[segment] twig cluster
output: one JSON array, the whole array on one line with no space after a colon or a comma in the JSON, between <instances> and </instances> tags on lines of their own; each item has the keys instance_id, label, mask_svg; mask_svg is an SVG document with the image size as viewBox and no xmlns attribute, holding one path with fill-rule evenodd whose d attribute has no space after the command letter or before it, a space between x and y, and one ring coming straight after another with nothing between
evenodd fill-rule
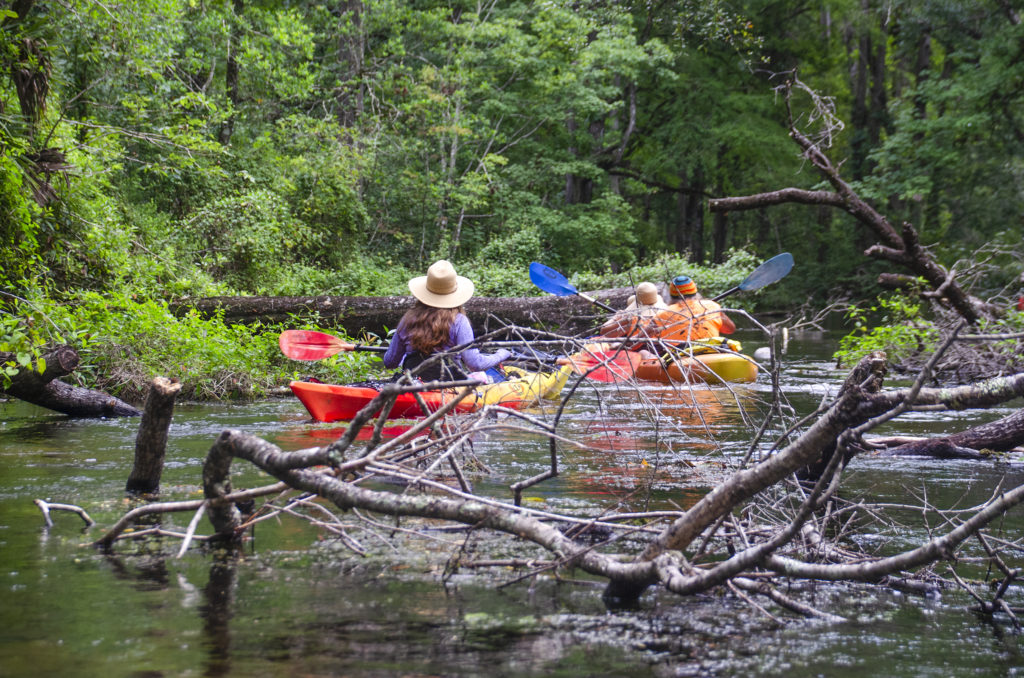
<instances>
[{"instance_id":1,"label":"twig cluster","mask_svg":"<svg viewBox=\"0 0 1024 678\"><path fill-rule=\"evenodd\" d=\"M542 576L566 577L574 568L607 580L607 601L633 600L652 585L683 596L721 587L775 618L758 598L799 615L836 621L838 614L813 607L792 584L801 580L869 582L927 593L955 584L971 590L985 614L1008 616L1016 623L1017 608L1007 598L1015 593L1021 541L989 527L1024 498L1024 486L1001 488L982 504L966 508L933 506L925 495L897 506L843 494L844 471L855 457L876 447L865 435L883 422L917 409L986 407L1024 394L1024 373L953 389L929 389L925 385L952 339L932 359L912 387L883 391L885 355L867 356L851 373L841 391L799 422L779 390L752 409L738 389L678 384L679 399L689 398L698 413L709 397L739 401L752 435L747 453L709 483L714 487L685 510L629 511L617 503L584 513L542 510L520 505L522 489L558 476L563 455L585 448L560 418L566 403L578 389L595 388L605 396L629 394L654 421L667 421L651 393L630 380L596 387L581 375L566 388L562 402L530 413L489 406L473 414L446 418L444 409L420 421L400 436L385 440L383 430L387 409L398 393L445 387L469 393L467 382L390 384L359 414L342 437L331 445L287 452L257 437L235 430L224 431L210 449L203 472L204 500L152 504L134 509L95 543L109 549L120 539L158 533L183 538L179 556L195 541L239 542L261 521L286 516L305 519L358 557L378 548L401 549L397 536L431 539L452 552L445 571L515 568L516 573L506 584ZM490 470L474 453L473 442L498 430L547 440L551 463L543 473L511 483L505 498L476 493L472 484ZM236 458L255 465L280 482L241 492L231 490L231 465ZM185 533L159 528L125 533L142 515L185 510L194 515ZM500 556L468 555L467 545L476 534L509 536ZM985 567L1001 574L1000 584L983 595L975 580ZM909 524L927 528L919 544L900 548ZM257 497L273 497L245 515L238 507ZM195 535L204 512L215 529L211 535ZM369 442L357 445L357 435L363 427L373 427ZM768 368L777 386L779 368L774 355ZM984 546L980 553L963 549L972 538ZM884 556L865 546L868 542L887 546ZM710 438L715 426L698 418ZM968 574L937 569L942 563Z\"/></svg>"}]
</instances>

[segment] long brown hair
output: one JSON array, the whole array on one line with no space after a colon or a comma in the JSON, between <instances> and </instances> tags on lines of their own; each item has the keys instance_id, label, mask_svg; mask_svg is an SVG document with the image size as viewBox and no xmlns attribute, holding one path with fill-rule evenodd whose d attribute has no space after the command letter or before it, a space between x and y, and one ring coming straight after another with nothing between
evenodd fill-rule
<instances>
[{"instance_id":1,"label":"long brown hair","mask_svg":"<svg viewBox=\"0 0 1024 678\"><path fill-rule=\"evenodd\" d=\"M447 309L431 307L417 300L416 304L404 314L398 327L403 327L408 340L412 347L424 354L429 355L449 340L450 330L458 314L462 312L462 307Z\"/></svg>"}]
</instances>

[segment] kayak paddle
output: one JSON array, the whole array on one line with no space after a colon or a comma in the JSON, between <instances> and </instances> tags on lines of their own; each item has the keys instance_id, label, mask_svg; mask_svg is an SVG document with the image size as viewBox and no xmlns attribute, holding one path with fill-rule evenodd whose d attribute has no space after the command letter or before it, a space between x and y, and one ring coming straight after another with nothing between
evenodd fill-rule
<instances>
[{"instance_id":1,"label":"kayak paddle","mask_svg":"<svg viewBox=\"0 0 1024 678\"><path fill-rule=\"evenodd\" d=\"M280 349L287 357L297 360L312 361L322 359L343 351L357 351L386 352L387 346L375 346L355 344L343 341L339 338L326 333L306 330L285 330L280 334L279 343Z\"/></svg>"},{"instance_id":2,"label":"kayak paddle","mask_svg":"<svg viewBox=\"0 0 1024 678\"><path fill-rule=\"evenodd\" d=\"M748 291L755 290L778 281L789 273L795 263L791 253L786 252L775 256L762 264L738 285L716 296L712 300L717 301L738 291Z\"/></svg>"},{"instance_id":3,"label":"kayak paddle","mask_svg":"<svg viewBox=\"0 0 1024 678\"><path fill-rule=\"evenodd\" d=\"M538 262L532 262L529 268L530 278L534 285L546 292L560 296L576 295L612 313L617 312L612 307L579 291L559 272Z\"/></svg>"}]
</instances>

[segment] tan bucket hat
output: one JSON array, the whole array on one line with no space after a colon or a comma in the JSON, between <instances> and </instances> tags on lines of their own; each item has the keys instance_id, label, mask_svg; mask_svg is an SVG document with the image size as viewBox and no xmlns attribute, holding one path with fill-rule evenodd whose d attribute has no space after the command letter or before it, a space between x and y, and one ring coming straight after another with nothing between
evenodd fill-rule
<instances>
[{"instance_id":1,"label":"tan bucket hat","mask_svg":"<svg viewBox=\"0 0 1024 678\"><path fill-rule=\"evenodd\" d=\"M639 304L650 306L654 306L660 302L664 303L655 285L649 282L642 282L636 287L637 296L637 300Z\"/></svg>"},{"instance_id":2,"label":"tan bucket hat","mask_svg":"<svg viewBox=\"0 0 1024 678\"><path fill-rule=\"evenodd\" d=\"M457 275L455 270L451 263L446 260L439 260L430 266L427 271L427 275L414 278L409 281L408 286L413 296L420 301L429 306L437 308L455 308L462 305L471 298L474 292L474 283L467 278Z\"/></svg>"},{"instance_id":3,"label":"tan bucket hat","mask_svg":"<svg viewBox=\"0 0 1024 678\"><path fill-rule=\"evenodd\" d=\"M630 297L626 310L645 310L649 308L665 308L666 306L655 285L649 282L642 282L636 286L636 295Z\"/></svg>"}]
</instances>

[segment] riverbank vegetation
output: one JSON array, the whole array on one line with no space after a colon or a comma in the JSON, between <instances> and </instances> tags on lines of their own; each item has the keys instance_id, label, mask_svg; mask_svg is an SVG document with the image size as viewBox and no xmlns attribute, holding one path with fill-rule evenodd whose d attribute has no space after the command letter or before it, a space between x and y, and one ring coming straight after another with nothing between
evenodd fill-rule
<instances>
[{"instance_id":1,"label":"riverbank vegetation","mask_svg":"<svg viewBox=\"0 0 1024 678\"><path fill-rule=\"evenodd\" d=\"M259 395L288 368L272 357L271 327L229 328L212 320L166 316L165 301L214 295L253 294L393 295L437 257L450 257L486 296L535 294L524 272L532 259L566 270L585 289L687 272L707 285L782 250L793 252L800 272L764 294L764 308L823 305L838 298L869 301L880 291L875 278L892 267L861 254L872 241L835 210L777 203L769 209L708 212L709 200L773 190L786 183L813 191L821 181L793 146L783 98L772 90L799 70L803 99L793 102L798 117L832 110L826 145L850 186L895 223L912 222L923 246L976 297L1011 305L1020 287L1021 144L1020 89L1008 86L1021 72L1019 15L1005 3L902 7L836 4L787 10L761 2L609 6L560 3L471 4L190 2L166 0L113 4L16 0L3 9L4 73L0 107L0 289L2 349L35 359L42 345L68 342L114 356L78 378L114 388L155 372L182 371L196 397ZM139 375L117 377L105 368L114 362L139 366ZM173 345L201 335L218 339L192 352ZM999 258L977 252L987 242L1003 245Z\"/></svg>"}]
</instances>

